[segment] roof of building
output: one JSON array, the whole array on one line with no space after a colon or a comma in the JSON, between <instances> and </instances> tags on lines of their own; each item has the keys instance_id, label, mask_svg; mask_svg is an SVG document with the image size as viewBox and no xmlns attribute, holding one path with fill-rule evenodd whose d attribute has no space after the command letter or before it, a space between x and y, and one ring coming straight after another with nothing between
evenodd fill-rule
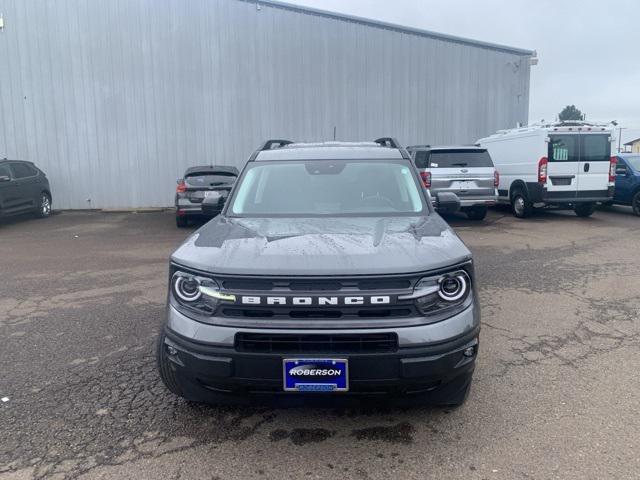
<instances>
[{"instance_id":1,"label":"roof of building","mask_svg":"<svg viewBox=\"0 0 640 480\"><path fill-rule=\"evenodd\" d=\"M625 146L630 145L632 145L636 143L640 142L640 138L639 138L632 140L625 143L624 144Z\"/></svg>"},{"instance_id":2,"label":"roof of building","mask_svg":"<svg viewBox=\"0 0 640 480\"><path fill-rule=\"evenodd\" d=\"M275 0L238 0L243 2L253 3L257 6L266 6L288 10L311 15L315 15L342 21L356 23L373 27L383 29L456 43L482 48L510 53L525 56L536 56L535 51L475 40L406 26L355 16L292 4Z\"/></svg>"}]
</instances>

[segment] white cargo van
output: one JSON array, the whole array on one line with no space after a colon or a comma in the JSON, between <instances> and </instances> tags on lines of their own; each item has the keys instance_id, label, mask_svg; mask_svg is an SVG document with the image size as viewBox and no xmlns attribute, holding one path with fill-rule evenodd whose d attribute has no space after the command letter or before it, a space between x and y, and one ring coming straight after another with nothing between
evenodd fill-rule
<instances>
[{"instance_id":1,"label":"white cargo van","mask_svg":"<svg viewBox=\"0 0 640 480\"><path fill-rule=\"evenodd\" d=\"M494 135L478 140L478 144L488 150L500 175L498 193L500 202L509 202L516 217L523 218L529 216L535 208L549 205L573 209L578 216L586 217L593 213L597 202L610 202L614 194L616 158L611 156L612 127L584 122L561 122L499 131Z\"/></svg>"}]
</instances>

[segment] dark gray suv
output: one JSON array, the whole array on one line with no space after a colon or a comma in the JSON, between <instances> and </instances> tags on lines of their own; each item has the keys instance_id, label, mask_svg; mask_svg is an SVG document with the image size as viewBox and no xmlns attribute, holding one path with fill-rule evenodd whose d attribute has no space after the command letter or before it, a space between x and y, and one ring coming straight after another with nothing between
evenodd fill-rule
<instances>
[{"instance_id":1,"label":"dark gray suv","mask_svg":"<svg viewBox=\"0 0 640 480\"><path fill-rule=\"evenodd\" d=\"M408 154L394 139L384 138L373 142L304 144L279 140L269 141L251 156L220 215L191 235L171 256L167 318L159 338L157 356L160 375L171 392L191 400L218 403L275 400L295 405L319 398L332 402L369 396L451 405L463 404L469 391L478 347L480 315L471 253L433 207ZM456 196L448 192L436 196L437 207L453 212L460 207Z\"/></svg>"},{"instance_id":2,"label":"dark gray suv","mask_svg":"<svg viewBox=\"0 0 640 480\"><path fill-rule=\"evenodd\" d=\"M44 173L31 162L25 161L2 159L0 163L0 217L29 213L35 213L41 217L47 217L51 214L52 204L52 197L48 179Z\"/></svg>"},{"instance_id":3,"label":"dark gray suv","mask_svg":"<svg viewBox=\"0 0 640 480\"><path fill-rule=\"evenodd\" d=\"M232 166L197 166L188 168L185 172L183 178L178 179L175 198L176 216L176 224L179 228L187 226L189 217L199 217L204 216L212 218L220 213L239 173L237 168Z\"/></svg>"}]
</instances>

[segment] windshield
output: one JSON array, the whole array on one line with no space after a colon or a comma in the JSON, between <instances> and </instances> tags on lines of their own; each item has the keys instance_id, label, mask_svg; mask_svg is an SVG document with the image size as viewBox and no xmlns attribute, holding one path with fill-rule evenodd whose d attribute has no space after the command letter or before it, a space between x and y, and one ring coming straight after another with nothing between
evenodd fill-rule
<instances>
[{"instance_id":1,"label":"windshield","mask_svg":"<svg viewBox=\"0 0 640 480\"><path fill-rule=\"evenodd\" d=\"M372 161L364 160L321 160L317 161L258 162L250 163L238 186L227 213L232 216L277 216L292 215L296 216L381 215L416 214L427 211L412 167L407 161L379 160Z\"/></svg>"},{"instance_id":2,"label":"windshield","mask_svg":"<svg viewBox=\"0 0 640 480\"><path fill-rule=\"evenodd\" d=\"M203 172L201 173L195 172L186 176L185 182L191 186L198 187L213 186L233 183L236 179L236 175L229 173L219 172L212 174Z\"/></svg>"},{"instance_id":3,"label":"windshield","mask_svg":"<svg viewBox=\"0 0 640 480\"><path fill-rule=\"evenodd\" d=\"M484 150L454 149L449 150L432 151L428 157L421 159L419 153L429 153L427 152L418 152L416 156L416 166L419 168L453 168L476 167L494 167L488 152Z\"/></svg>"},{"instance_id":4,"label":"windshield","mask_svg":"<svg viewBox=\"0 0 640 480\"><path fill-rule=\"evenodd\" d=\"M632 169L636 171L636 172L640 172L640 154L639 156L625 157L626 162L632 167Z\"/></svg>"}]
</instances>

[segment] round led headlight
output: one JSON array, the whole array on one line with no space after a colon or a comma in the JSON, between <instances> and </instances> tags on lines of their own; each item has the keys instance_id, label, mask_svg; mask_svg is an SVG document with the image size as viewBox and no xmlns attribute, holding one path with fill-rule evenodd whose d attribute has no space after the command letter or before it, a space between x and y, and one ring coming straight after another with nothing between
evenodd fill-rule
<instances>
[{"instance_id":1,"label":"round led headlight","mask_svg":"<svg viewBox=\"0 0 640 480\"><path fill-rule=\"evenodd\" d=\"M470 284L469 278L466 272L462 271L459 271L442 277L439 281L439 287L438 294L442 299L450 302L459 300L465 296L468 293Z\"/></svg>"},{"instance_id":2,"label":"round led headlight","mask_svg":"<svg viewBox=\"0 0 640 480\"><path fill-rule=\"evenodd\" d=\"M173 281L173 290L177 297L184 302L193 302L199 299L202 294L200 290L200 280L196 277L188 275L175 275Z\"/></svg>"}]
</instances>

